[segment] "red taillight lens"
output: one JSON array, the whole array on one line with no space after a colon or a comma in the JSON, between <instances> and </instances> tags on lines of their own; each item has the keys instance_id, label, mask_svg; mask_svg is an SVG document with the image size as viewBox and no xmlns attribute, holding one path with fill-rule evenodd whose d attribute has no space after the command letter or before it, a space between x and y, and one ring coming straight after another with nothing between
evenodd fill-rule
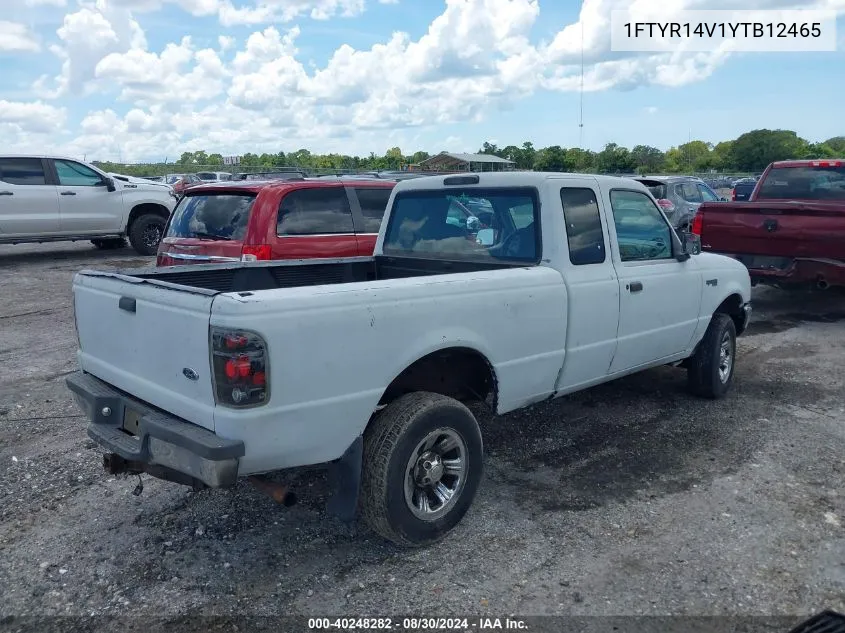
<instances>
[{"instance_id":1,"label":"red taillight lens","mask_svg":"<svg viewBox=\"0 0 845 633\"><path fill-rule=\"evenodd\" d=\"M271 259L272 255L272 249L270 245L264 244L260 245L243 245L241 259L243 261L267 261Z\"/></svg>"},{"instance_id":2,"label":"red taillight lens","mask_svg":"<svg viewBox=\"0 0 845 633\"><path fill-rule=\"evenodd\" d=\"M703 227L703 213L697 213L694 217L691 228L691 233L701 236Z\"/></svg>"},{"instance_id":3,"label":"red taillight lens","mask_svg":"<svg viewBox=\"0 0 845 633\"><path fill-rule=\"evenodd\" d=\"M224 328L212 327L210 332L212 352L212 373L217 404L231 407L246 407L264 404L268 399L268 363L265 341L258 335L251 332L237 331Z\"/></svg>"},{"instance_id":4,"label":"red taillight lens","mask_svg":"<svg viewBox=\"0 0 845 633\"><path fill-rule=\"evenodd\" d=\"M670 200L666 199L658 199L657 202L662 209L666 211L670 211L674 210L674 204Z\"/></svg>"},{"instance_id":5,"label":"red taillight lens","mask_svg":"<svg viewBox=\"0 0 845 633\"><path fill-rule=\"evenodd\" d=\"M736 191L734 187L731 191L731 201L736 201Z\"/></svg>"}]
</instances>

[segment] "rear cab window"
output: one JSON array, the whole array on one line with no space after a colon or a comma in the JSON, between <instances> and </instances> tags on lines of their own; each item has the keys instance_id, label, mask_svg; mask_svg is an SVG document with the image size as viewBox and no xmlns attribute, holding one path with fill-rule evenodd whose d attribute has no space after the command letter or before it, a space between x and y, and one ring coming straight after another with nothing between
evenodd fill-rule
<instances>
[{"instance_id":1,"label":"rear cab window","mask_svg":"<svg viewBox=\"0 0 845 633\"><path fill-rule=\"evenodd\" d=\"M606 260L606 252L603 231L596 193L592 189L584 188L565 187L560 190L560 194L566 227L570 262L574 265L584 265L602 263Z\"/></svg>"},{"instance_id":2,"label":"rear cab window","mask_svg":"<svg viewBox=\"0 0 845 633\"><path fill-rule=\"evenodd\" d=\"M288 236L354 234L354 229L351 211L346 191L341 185L337 187L324 187L295 189L284 196L280 204L277 223L277 236Z\"/></svg>"},{"instance_id":3,"label":"rear cab window","mask_svg":"<svg viewBox=\"0 0 845 633\"><path fill-rule=\"evenodd\" d=\"M757 196L757 200L777 200L781 199L814 200L822 201L827 200L841 201L845 199L845 165L824 167L820 166L778 167L772 168L761 184Z\"/></svg>"},{"instance_id":4,"label":"rear cab window","mask_svg":"<svg viewBox=\"0 0 845 633\"><path fill-rule=\"evenodd\" d=\"M538 194L534 188L470 188L465 190L451 188L447 189L403 191L395 196L382 249L385 255L456 261L510 262L523 264L539 262L541 252ZM487 212L486 222L482 222L475 210Z\"/></svg>"},{"instance_id":5,"label":"rear cab window","mask_svg":"<svg viewBox=\"0 0 845 633\"><path fill-rule=\"evenodd\" d=\"M47 179L42 160L38 158L0 158L0 181L10 184L17 185L47 185Z\"/></svg>"},{"instance_id":6,"label":"rear cab window","mask_svg":"<svg viewBox=\"0 0 845 633\"><path fill-rule=\"evenodd\" d=\"M184 196L173 212L165 238L190 238L220 240L235 240L242 241L246 232L250 215L256 198L255 194L214 193L216 194L200 194Z\"/></svg>"}]
</instances>

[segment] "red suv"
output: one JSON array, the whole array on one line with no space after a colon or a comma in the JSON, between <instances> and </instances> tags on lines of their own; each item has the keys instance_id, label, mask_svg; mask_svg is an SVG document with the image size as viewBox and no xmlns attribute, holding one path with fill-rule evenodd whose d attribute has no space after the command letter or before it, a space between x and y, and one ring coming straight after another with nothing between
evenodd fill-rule
<instances>
[{"instance_id":1,"label":"red suv","mask_svg":"<svg viewBox=\"0 0 845 633\"><path fill-rule=\"evenodd\" d=\"M254 182L250 181L210 183L190 187L171 215L158 250L157 266L236 261L312 258L334 258L372 255L385 208L395 181L379 180L345 181L299 180Z\"/></svg>"}]
</instances>

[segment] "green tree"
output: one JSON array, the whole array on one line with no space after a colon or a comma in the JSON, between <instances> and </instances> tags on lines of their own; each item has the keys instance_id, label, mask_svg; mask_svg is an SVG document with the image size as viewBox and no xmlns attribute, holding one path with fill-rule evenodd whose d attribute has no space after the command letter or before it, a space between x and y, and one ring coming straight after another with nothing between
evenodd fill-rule
<instances>
[{"instance_id":1,"label":"green tree","mask_svg":"<svg viewBox=\"0 0 845 633\"><path fill-rule=\"evenodd\" d=\"M837 157L845 158L845 136L837 136L826 140L823 144L829 147L836 153Z\"/></svg>"},{"instance_id":2,"label":"green tree","mask_svg":"<svg viewBox=\"0 0 845 633\"><path fill-rule=\"evenodd\" d=\"M566 171L567 151L559 146L551 146L542 149L536 152L533 168L538 171Z\"/></svg>"},{"instance_id":3,"label":"green tree","mask_svg":"<svg viewBox=\"0 0 845 633\"><path fill-rule=\"evenodd\" d=\"M208 160L207 164L215 166L223 166L223 156L218 153L213 153L208 156Z\"/></svg>"},{"instance_id":4,"label":"green tree","mask_svg":"<svg viewBox=\"0 0 845 633\"><path fill-rule=\"evenodd\" d=\"M613 174L628 173L634 170L636 166L635 160L628 149L615 143L608 143L602 151L598 153L596 166L600 172Z\"/></svg>"},{"instance_id":5,"label":"green tree","mask_svg":"<svg viewBox=\"0 0 845 633\"><path fill-rule=\"evenodd\" d=\"M760 129L743 134L733 142L733 154L736 167L743 171L760 171L773 161L801 158L807 154L809 147L807 141L799 136L793 131Z\"/></svg>"},{"instance_id":6,"label":"green tree","mask_svg":"<svg viewBox=\"0 0 845 633\"><path fill-rule=\"evenodd\" d=\"M637 145L631 151L631 155L636 164L637 171L642 174L649 173L656 173L661 169L665 160L664 153L657 148L646 145Z\"/></svg>"}]
</instances>

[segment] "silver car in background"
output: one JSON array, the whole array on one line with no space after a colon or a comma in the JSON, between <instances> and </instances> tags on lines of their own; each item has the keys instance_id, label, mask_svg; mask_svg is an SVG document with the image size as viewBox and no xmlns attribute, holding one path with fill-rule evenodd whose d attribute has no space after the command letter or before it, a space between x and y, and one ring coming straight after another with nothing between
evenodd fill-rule
<instances>
[{"instance_id":1,"label":"silver car in background","mask_svg":"<svg viewBox=\"0 0 845 633\"><path fill-rule=\"evenodd\" d=\"M702 202L727 201L721 197L700 178L688 176L653 176L634 178L639 182L645 185L650 191L669 220L677 230L688 230L699 206Z\"/></svg>"}]
</instances>

